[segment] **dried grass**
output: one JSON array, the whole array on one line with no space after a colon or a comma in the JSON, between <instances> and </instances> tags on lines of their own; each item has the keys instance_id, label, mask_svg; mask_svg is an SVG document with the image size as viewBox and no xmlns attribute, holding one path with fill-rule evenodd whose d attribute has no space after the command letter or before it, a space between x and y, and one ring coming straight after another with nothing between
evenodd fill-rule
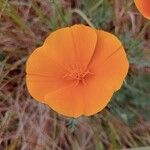
<instances>
[{"instance_id":1,"label":"dried grass","mask_svg":"<svg viewBox=\"0 0 150 150\"><path fill-rule=\"evenodd\" d=\"M98 12L101 3L95 0L92 3L91 10L88 14L84 7L90 1L66 0L55 1L45 0L1 0L0 3L0 82L0 150L81 150L99 150L103 149L114 150L122 148L146 146L150 145L150 123L143 119L144 114L138 114L138 118L135 122L134 126L130 126L124 122L119 118L111 113L108 107L101 112L89 118L82 117L76 122L70 122L70 119L62 116L56 113L47 106L38 102L32 98L27 91L25 83L25 63L27 58L34 49L42 44L46 36L52 31L56 29L70 24L81 23L91 24L92 21L96 28L98 23L107 30L114 33L119 36L122 34L130 33L133 39L139 38L143 41L142 48L146 55L145 59L149 60L150 40L150 29L149 24L136 10L132 2L132 1L117 0L111 1L104 0L106 6L108 1L114 10L113 19L109 18L108 26L104 26L100 21L95 22L91 15ZM141 65L131 59L131 66L130 73L149 73L149 66ZM129 56L132 56L132 52L129 51ZM132 108L136 113L136 108ZM71 10L73 13L71 16Z\"/></svg>"}]
</instances>

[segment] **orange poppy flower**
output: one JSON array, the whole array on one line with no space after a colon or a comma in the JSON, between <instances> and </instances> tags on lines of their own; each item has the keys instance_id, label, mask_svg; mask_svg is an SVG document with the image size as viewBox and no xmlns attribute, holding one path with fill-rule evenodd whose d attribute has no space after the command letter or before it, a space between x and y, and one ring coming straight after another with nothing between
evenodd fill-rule
<instances>
[{"instance_id":1,"label":"orange poppy flower","mask_svg":"<svg viewBox=\"0 0 150 150\"><path fill-rule=\"evenodd\" d=\"M107 104L110 100L114 92L118 90L121 86L126 75L128 70L128 62L126 54L120 41L113 35L107 32L99 30L95 30L87 26L81 25L76 25L60 29L52 33L45 41L43 46L37 49L32 53L27 62L26 69L27 74L26 77L27 87L30 93L35 99L48 105L57 112L66 116L77 118L81 115L85 115L87 116L92 115L102 110Z\"/></svg>"},{"instance_id":2,"label":"orange poppy flower","mask_svg":"<svg viewBox=\"0 0 150 150\"><path fill-rule=\"evenodd\" d=\"M142 15L147 18L150 19L150 0L134 0L135 4L140 12L141 12Z\"/></svg>"}]
</instances>

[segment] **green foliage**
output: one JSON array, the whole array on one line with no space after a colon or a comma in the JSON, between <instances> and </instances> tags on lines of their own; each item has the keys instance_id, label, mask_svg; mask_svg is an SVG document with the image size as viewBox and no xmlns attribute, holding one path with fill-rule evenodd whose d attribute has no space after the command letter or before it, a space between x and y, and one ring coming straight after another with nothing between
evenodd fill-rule
<instances>
[{"instance_id":1,"label":"green foliage","mask_svg":"<svg viewBox=\"0 0 150 150\"><path fill-rule=\"evenodd\" d=\"M27 27L23 19L22 18L13 6L10 5L9 2L8 2L4 0L0 0L0 9L2 12L3 13L7 16L11 18L13 22L14 21L22 30L26 30L27 28Z\"/></svg>"},{"instance_id":2,"label":"green foliage","mask_svg":"<svg viewBox=\"0 0 150 150\"><path fill-rule=\"evenodd\" d=\"M131 38L131 34L127 33L128 34L120 35L120 38L128 53L127 52L130 63L139 63L139 61L143 58L144 54L144 52L142 50L142 44L143 44L141 39L136 38L132 37Z\"/></svg>"},{"instance_id":3,"label":"green foliage","mask_svg":"<svg viewBox=\"0 0 150 150\"><path fill-rule=\"evenodd\" d=\"M138 76L138 74L132 75L134 74L129 74L127 79L122 88L122 89L117 92L114 95L113 99L109 106L113 114L120 117L125 122L130 124L135 123L135 121L139 116L142 117L144 118L142 119L149 119L150 109L150 96L149 92L150 86L150 78L149 74L142 74L144 75L139 74Z\"/></svg>"},{"instance_id":4,"label":"green foliage","mask_svg":"<svg viewBox=\"0 0 150 150\"><path fill-rule=\"evenodd\" d=\"M109 24L112 18L113 11L112 10L111 4L109 0L95 0L97 1L86 0L88 1L82 0L83 7L83 11L87 14L90 19L91 17L91 20L97 29L98 28L107 29L109 28Z\"/></svg>"},{"instance_id":5,"label":"green foliage","mask_svg":"<svg viewBox=\"0 0 150 150\"><path fill-rule=\"evenodd\" d=\"M4 53L0 53L0 62L2 62L5 58L6 57Z\"/></svg>"},{"instance_id":6,"label":"green foliage","mask_svg":"<svg viewBox=\"0 0 150 150\"><path fill-rule=\"evenodd\" d=\"M69 11L64 9L63 9L62 5L59 0L52 0L52 4L54 5L55 11L54 17L53 17L51 21L53 25L54 21L55 23L55 25L60 27L64 27L69 25L70 24L70 20L71 14L67 12ZM56 19L57 19L57 21L53 20Z\"/></svg>"}]
</instances>

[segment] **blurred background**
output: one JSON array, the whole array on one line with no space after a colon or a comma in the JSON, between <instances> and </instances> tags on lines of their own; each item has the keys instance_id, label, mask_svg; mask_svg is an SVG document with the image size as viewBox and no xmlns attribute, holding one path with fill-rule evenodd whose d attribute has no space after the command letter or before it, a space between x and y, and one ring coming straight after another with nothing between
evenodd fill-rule
<instances>
[{"instance_id":1,"label":"blurred background","mask_svg":"<svg viewBox=\"0 0 150 150\"><path fill-rule=\"evenodd\" d=\"M150 21L141 16L134 4L133 0L0 0L0 150L113 150L130 148L147 147L147 150L150 150L150 121ZM102 111L97 114L90 117L81 117L77 120L70 119L58 114L45 105L38 102L31 97L26 89L25 80L25 63L28 57L33 51L37 47L41 46L48 35L53 31L59 28L72 25L77 23L81 23L113 33L122 41L126 50L130 63L130 67L128 75L121 89L115 93L109 105Z\"/></svg>"}]
</instances>

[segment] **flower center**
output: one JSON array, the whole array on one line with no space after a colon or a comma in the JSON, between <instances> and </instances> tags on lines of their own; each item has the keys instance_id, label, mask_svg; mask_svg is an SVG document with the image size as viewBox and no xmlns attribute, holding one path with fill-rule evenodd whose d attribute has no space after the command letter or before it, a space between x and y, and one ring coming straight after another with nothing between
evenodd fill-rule
<instances>
[{"instance_id":1,"label":"flower center","mask_svg":"<svg viewBox=\"0 0 150 150\"><path fill-rule=\"evenodd\" d=\"M67 71L64 76L65 79L74 81L75 84L73 85L77 86L78 84L82 84L86 85L87 84L87 80L88 76L94 74L88 69L83 69L86 68L82 65L80 64L77 64L69 66L68 70Z\"/></svg>"}]
</instances>

